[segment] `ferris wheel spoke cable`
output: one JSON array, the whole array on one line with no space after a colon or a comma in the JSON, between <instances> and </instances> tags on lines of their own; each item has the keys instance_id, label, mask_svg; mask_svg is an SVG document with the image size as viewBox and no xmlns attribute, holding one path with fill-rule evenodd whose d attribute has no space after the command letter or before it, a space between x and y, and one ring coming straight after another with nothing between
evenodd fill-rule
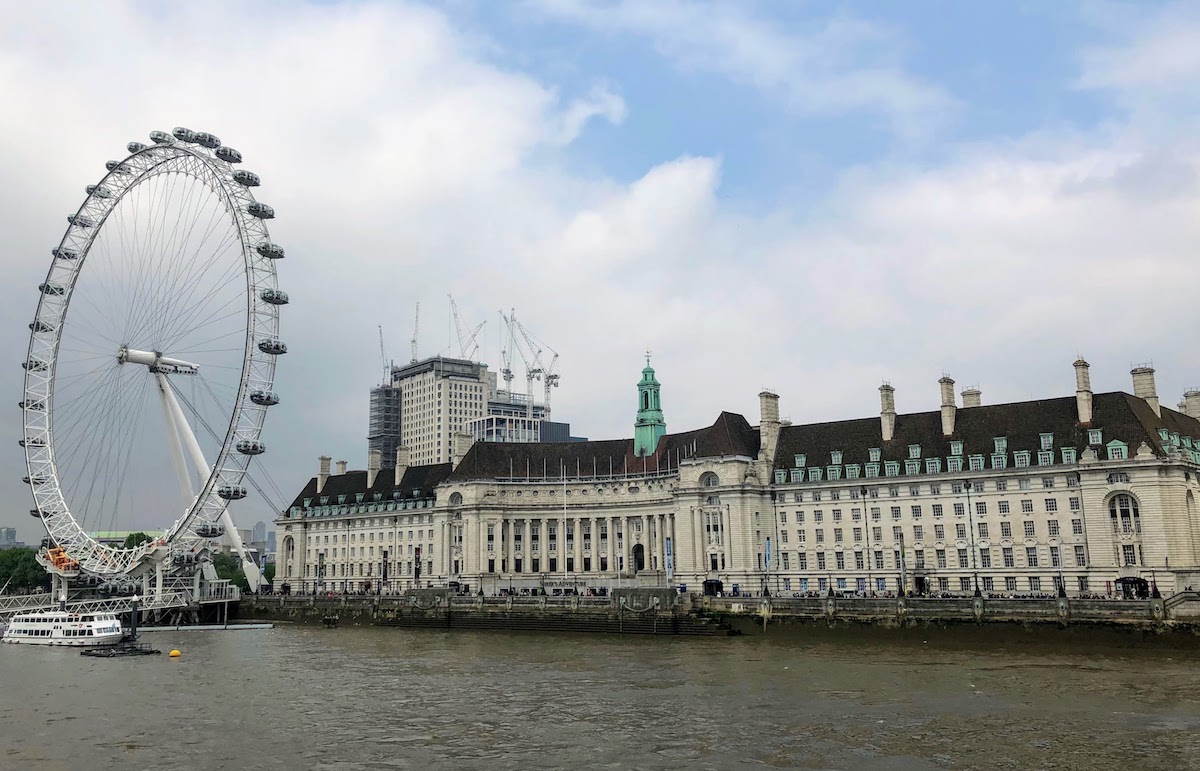
<instances>
[{"instance_id":1,"label":"ferris wheel spoke cable","mask_svg":"<svg viewBox=\"0 0 1200 771\"><path fill-rule=\"evenodd\" d=\"M244 279L244 267L230 264L222 274L213 280L213 286L202 296L195 298L195 287L200 285L203 274L189 278L190 286L186 288L186 293L180 297L180 307L184 309L177 316L173 323L165 328L164 334L170 343L167 347L175 346L186 334L196 331L193 322L204 314L207 304L222 293L232 294L229 290L238 279ZM214 262L232 248L232 242L227 244L213 256L210 262ZM239 301L244 306L245 298L234 295L232 299Z\"/></svg>"},{"instance_id":2,"label":"ferris wheel spoke cable","mask_svg":"<svg viewBox=\"0 0 1200 771\"><path fill-rule=\"evenodd\" d=\"M100 421L91 423L79 438L79 446L87 448L85 456L79 464L80 470L73 483L69 482L71 491L86 489L79 485L87 484L80 521L81 526L87 524L93 503L95 486L99 473L104 452L105 434L111 430L116 418L116 402L120 391L114 386L120 379L119 370L117 377L110 380L96 410L101 416ZM88 473L91 469L90 480Z\"/></svg>"},{"instance_id":3,"label":"ferris wheel spoke cable","mask_svg":"<svg viewBox=\"0 0 1200 771\"><path fill-rule=\"evenodd\" d=\"M127 450L131 445L132 434L136 432L143 410L126 408L123 401L122 411L112 434L104 437L104 448L102 485L100 489L100 499L97 503L93 520L98 529L113 530L121 502L120 491L127 466L122 460L122 454L129 455ZM142 380L138 387L138 394L133 400L132 404L142 404L147 380ZM111 511L108 510L111 495Z\"/></svg>"}]
</instances>

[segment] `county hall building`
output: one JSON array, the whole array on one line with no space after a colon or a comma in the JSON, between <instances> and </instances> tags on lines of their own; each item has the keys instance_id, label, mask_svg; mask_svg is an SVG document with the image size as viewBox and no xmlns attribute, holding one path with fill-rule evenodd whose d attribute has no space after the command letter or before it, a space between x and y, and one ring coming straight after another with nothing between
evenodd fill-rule
<instances>
[{"instance_id":1,"label":"county hall building","mask_svg":"<svg viewBox=\"0 0 1200 771\"><path fill-rule=\"evenodd\" d=\"M977 388L963 391L960 405L949 377L940 379L940 410L898 415L892 385L882 385L879 416L796 426L779 420L778 395L762 392L757 426L738 414L722 412L710 426L682 433L667 433L657 376L648 361L637 387L638 406L633 439L531 444L476 442L458 432L450 462L411 466L406 446L396 449L395 468L383 470L378 452L371 453L367 470L330 472L329 457L277 521L277 581L296 591L401 591L414 585L457 586L490 594L506 589L604 589L621 585L684 584L697 591L706 579L751 592L872 592L1048 594L1141 594L1200 586L1200 391L1188 391L1176 410L1159 403L1152 368L1133 369L1133 392L1092 393L1088 363L1075 361L1075 395L986 406Z\"/></svg>"}]
</instances>

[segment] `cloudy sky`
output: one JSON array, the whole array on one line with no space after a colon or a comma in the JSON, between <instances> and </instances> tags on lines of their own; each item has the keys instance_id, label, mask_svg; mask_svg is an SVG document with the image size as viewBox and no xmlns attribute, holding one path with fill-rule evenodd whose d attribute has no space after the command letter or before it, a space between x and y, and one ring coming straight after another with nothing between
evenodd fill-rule
<instances>
[{"instance_id":1,"label":"cloudy sky","mask_svg":"<svg viewBox=\"0 0 1200 771\"><path fill-rule=\"evenodd\" d=\"M1196 354L1200 232L1200 12L1194 3L880 3L531 0L516 2L454 1L427 4L398 2L240 3L6 2L0 9L0 312L4 323L2 392L10 394L0 520L36 540L19 447L22 360L40 283L70 213L128 141L178 124L218 134L264 179L258 197L277 209L271 236L289 250L279 275L291 298L282 333L290 348L277 375L283 402L267 423L268 473L289 495L313 473L320 453L364 466L368 389L382 377L377 328L382 325L388 357L407 361L415 302L422 303L420 354L449 353L448 292L471 324L487 320L484 359L499 361L498 310L510 308L562 358L553 412L593 439L630 436L643 351L653 349L670 431L706 426L724 408L757 420L757 394L765 385L781 393L783 416L798 423L877 414L880 380L893 382L900 411L934 409L943 371L995 403L1073 393L1072 359L1088 357L1096 390L1129 390L1130 365L1152 360L1167 405L1200 380ZM271 516L267 502L246 500L234 513L245 524Z\"/></svg>"}]
</instances>

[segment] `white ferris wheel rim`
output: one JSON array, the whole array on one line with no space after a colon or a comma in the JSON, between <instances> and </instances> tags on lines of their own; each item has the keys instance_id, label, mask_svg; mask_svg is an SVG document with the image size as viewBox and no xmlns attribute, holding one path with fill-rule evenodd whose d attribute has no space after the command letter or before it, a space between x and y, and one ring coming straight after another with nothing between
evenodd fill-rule
<instances>
[{"instance_id":1,"label":"white ferris wheel rim","mask_svg":"<svg viewBox=\"0 0 1200 771\"><path fill-rule=\"evenodd\" d=\"M84 573L107 578L140 573L169 551L191 551L206 540L196 529L219 524L229 502L245 495L242 483L252 454L235 451L238 446L261 448L260 435L268 408L278 400L273 391L275 365L279 344L279 306L288 298L279 290L274 262L277 257L264 222L274 212L254 199L244 172L233 170L241 155L232 150L218 158L217 146L170 140L169 136L155 131L153 144L129 143L130 154L122 161L109 163L109 172L89 190L53 254L50 268L41 287L28 348L22 407L27 474L36 507L31 513L39 517L53 543L63 548ZM61 483L53 432L55 377L70 302L92 246L110 214L131 190L161 174L186 173L194 184L206 185L224 204L238 238L245 271L245 337L240 380L223 441L193 504L151 543L129 549L103 544L87 532L71 511ZM248 174L255 186L258 177Z\"/></svg>"}]
</instances>

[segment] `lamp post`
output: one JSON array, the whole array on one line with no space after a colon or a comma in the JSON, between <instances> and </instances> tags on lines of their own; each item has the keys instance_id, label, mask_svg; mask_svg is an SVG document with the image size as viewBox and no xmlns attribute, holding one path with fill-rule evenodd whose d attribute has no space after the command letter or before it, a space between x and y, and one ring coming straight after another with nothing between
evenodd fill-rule
<instances>
[{"instance_id":1,"label":"lamp post","mask_svg":"<svg viewBox=\"0 0 1200 771\"><path fill-rule=\"evenodd\" d=\"M865 485L861 485L859 491L862 508L863 526L865 530L867 551L866 557L868 574L868 584L867 589L870 594L874 591L871 569L871 560L872 556L870 538L870 524L868 518L867 499L868 489Z\"/></svg>"},{"instance_id":2,"label":"lamp post","mask_svg":"<svg viewBox=\"0 0 1200 771\"><path fill-rule=\"evenodd\" d=\"M974 577L974 597L981 597L976 560L975 529L973 522L973 510L971 500L971 493L973 486L972 481L968 479L962 482L963 487L967 495L967 509L969 528L969 538L971 561L971 565Z\"/></svg>"}]
</instances>

